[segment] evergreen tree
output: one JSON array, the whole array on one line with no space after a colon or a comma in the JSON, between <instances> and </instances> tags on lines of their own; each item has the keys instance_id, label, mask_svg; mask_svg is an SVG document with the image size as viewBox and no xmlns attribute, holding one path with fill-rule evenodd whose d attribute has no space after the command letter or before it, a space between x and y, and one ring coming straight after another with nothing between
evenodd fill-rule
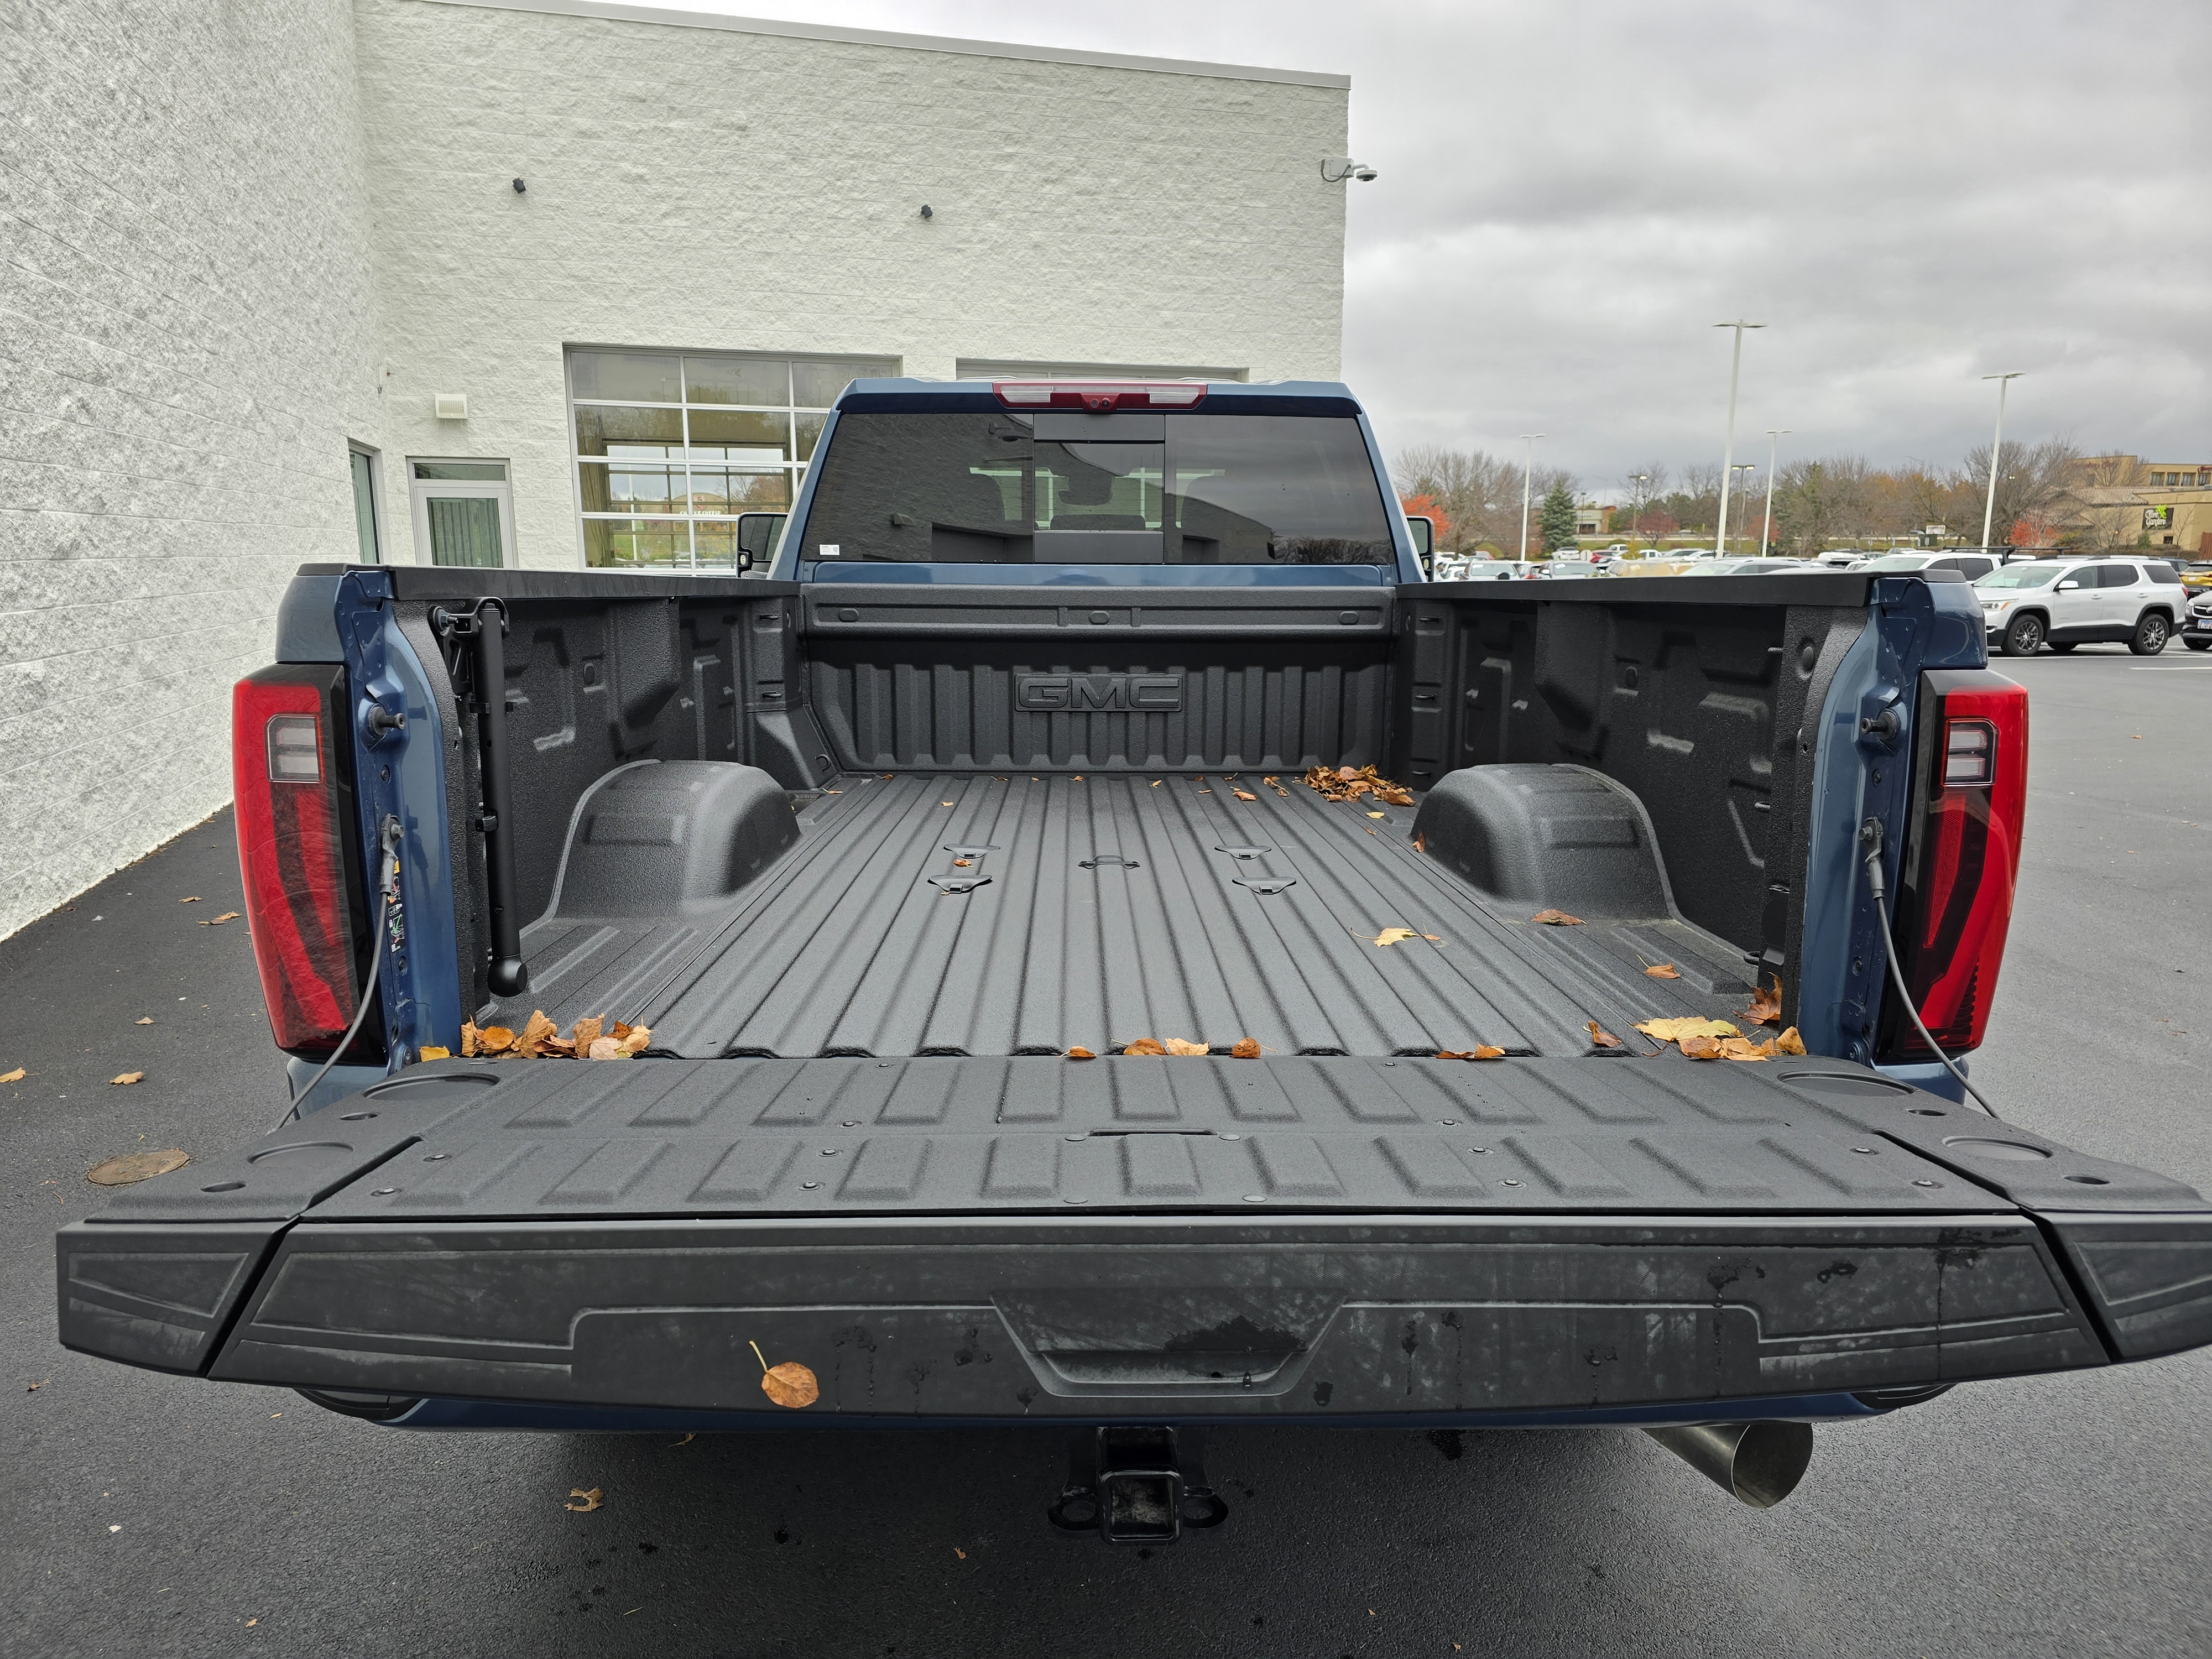
<instances>
[{"instance_id":1,"label":"evergreen tree","mask_svg":"<svg viewBox=\"0 0 2212 1659\"><path fill-rule=\"evenodd\" d=\"M1572 495L1564 483L1559 483L1543 497L1540 511L1539 526L1542 547L1547 554L1576 546L1577 511Z\"/></svg>"}]
</instances>

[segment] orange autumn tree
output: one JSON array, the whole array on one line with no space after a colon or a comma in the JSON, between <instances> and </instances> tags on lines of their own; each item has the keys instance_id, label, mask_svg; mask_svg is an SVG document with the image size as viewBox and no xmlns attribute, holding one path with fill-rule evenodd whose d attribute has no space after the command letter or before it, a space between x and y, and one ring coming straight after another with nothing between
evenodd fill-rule
<instances>
[{"instance_id":1,"label":"orange autumn tree","mask_svg":"<svg viewBox=\"0 0 2212 1659\"><path fill-rule=\"evenodd\" d=\"M1431 494L1423 493L1401 498L1401 511L1408 517L1425 516L1433 520L1435 545L1439 548L1447 547L1453 522Z\"/></svg>"}]
</instances>

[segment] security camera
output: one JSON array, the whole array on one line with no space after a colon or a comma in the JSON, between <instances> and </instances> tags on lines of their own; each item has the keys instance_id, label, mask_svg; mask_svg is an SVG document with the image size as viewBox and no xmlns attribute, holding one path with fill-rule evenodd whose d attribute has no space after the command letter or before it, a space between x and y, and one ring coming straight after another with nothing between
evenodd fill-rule
<instances>
[{"instance_id":1,"label":"security camera","mask_svg":"<svg viewBox=\"0 0 2212 1659\"><path fill-rule=\"evenodd\" d=\"M1378 176L1375 169L1348 157L1323 158L1321 163L1321 175L1326 183L1339 183L1352 178L1363 182L1371 181Z\"/></svg>"},{"instance_id":2,"label":"security camera","mask_svg":"<svg viewBox=\"0 0 2212 1659\"><path fill-rule=\"evenodd\" d=\"M1370 167L1362 165L1355 167L1352 171L1352 177L1358 181L1366 182L1374 180L1378 175L1376 170Z\"/></svg>"}]
</instances>

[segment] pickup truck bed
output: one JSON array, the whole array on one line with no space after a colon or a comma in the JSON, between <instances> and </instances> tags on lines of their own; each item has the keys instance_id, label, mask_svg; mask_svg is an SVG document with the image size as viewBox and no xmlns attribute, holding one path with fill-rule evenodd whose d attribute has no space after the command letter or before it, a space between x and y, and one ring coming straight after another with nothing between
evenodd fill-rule
<instances>
[{"instance_id":1,"label":"pickup truck bed","mask_svg":"<svg viewBox=\"0 0 2212 1659\"><path fill-rule=\"evenodd\" d=\"M1143 1036L1205 1042L1221 1052L1249 1037L1268 1055L1426 1056L1490 1043L1513 1054L1588 1054L1591 1019L1634 1053L1657 1050L1632 1024L1666 1014L1729 1018L1752 994L1744 954L1677 919L1537 926L1535 904L1502 905L1411 845L1414 808L1328 801L1291 775L1140 773L1079 775L843 775L800 805L799 842L763 879L707 916L550 915L523 933L532 988L495 1016L517 1029L535 1006L562 1022L604 1012L653 1027L656 1051L690 1056L1056 1055L1079 1044L1101 1054ZM1373 940L1387 927L1412 927L1417 937L1383 947ZM1682 977L1656 981L1642 969L1671 963ZM988 878L963 893L930 883Z\"/></svg>"}]
</instances>

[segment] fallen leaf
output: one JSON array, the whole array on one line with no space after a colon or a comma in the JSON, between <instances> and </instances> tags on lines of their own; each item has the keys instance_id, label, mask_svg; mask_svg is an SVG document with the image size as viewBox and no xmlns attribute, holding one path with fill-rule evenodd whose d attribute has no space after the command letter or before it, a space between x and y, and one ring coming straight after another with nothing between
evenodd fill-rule
<instances>
[{"instance_id":1,"label":"fallen leaf","mask_svg":"<svg viewBox=\"0 0 2212 1659\"><path fill-rule=\"evenodd\" d=\"M425 1045L417 1049L419 1060L424 1062L446 1060L452 1057L451 1050L444 1046Z\"/></svg>"},{"instance_id":2,"label":"fallen leaf","mask_svg":"<svg viewBox=\"0 0 2212 1659\"><path fill-rule=\"evenodd\" d=\"M202 921L198 925L211 927L223 925L232 920L238 919L240 913L231 911Z\"/></svg>"},{"instance_id":3,"label":"fallen leaf","mask_svg":"<svg viewBox=\"0 0 2212 1659\"><path fill-rule=\"evenodd\" d=\"M1371 819L1383 819L1387 815L1378 811L1369 811L1366 815Z\"/></svg>"},{"instance_id":4,"label":"fallen leaf","mask_svg":"<svg viewBox=\"0 0 2212 1659\"><path fill-rule=\"evenodd\" d=\"M610 1035L618 1040L628 1037L632 1029L628 1024L617 1020L605 1035Z\"/></svg>"},{"instance_id":5,"label":"fallen leaf","mask_svg":"<svg viewBox=\"0 0 2212 1659\"><path fill-rule=\"evenodd\" d=\"M1571 926L1583 925L1582 920L1555 908L1547 908L1529 919L1534 923L1552 926Z\"/></svg>"},{"instance_id":6,"label":"fallen leaf","mask_svg":"<svg viewBox=\"0 0 2212 1659\"><path fill-rule=\"evenodd\" d=\"M971 867L973 861L970 858L962 857L953 860L953 866L957 868Z\"/></svg>"},{"instance_id":7,"label":"fallen leaf","mask_svg":"<svg viewBox=\"0 0 2212 1659\"><path fill-rule=\"evenodd\" d=\"M572 1512L591 1512L602 1507L602 1488L596 1487L587 1490L573 1487L568 1496L571 1499L581 1498L582 1502L564 1502L563 1508Z\"/></svg>"},{"instance_id":8,"label":"fallen leaf","mask_svg":"<svg viewBox=\"0 0 2212 1659\"><path fill-rule=\"evenodd\" d=\"M1173 1037L1164 1039L1164 1048L1169 1054L1181 1056L1205 1055L1210 1053L1209 1044Z\"/></svg>"},{"instance_id":9,"label":"fallen leaf","mask_svg":"<svg viewBox=\"0 0 2212 1659\"><path fill-rule=\"evenodd\" d=\"M40 1382L28 1384L26 1390L27 1392L34 1392L46 1384L44 1383L52 1379L43 1379Z\"/></svg>"},{"instance_id":10,"label":"fallen leaf","mask_svg":"<svg viewBox=\"0 0 2212 1659\"><path fill-rule=\"evenodd\" d=\"M1230 1052L1232 1058L1242 1059L1253 1059L1260 1057L1261 1051L1261 1046L1255 1039L1246 1038L1240 1040L1232 1046Z\"/></svg>"},{"instance_id":11,"label":"fallen leaf","mask_svg":"<svg viewBox=\"0 0 2212 1659\"><path fill-rule=\"evenodd\" d=\"M1778 975L1770 990L1755 988L1749 1006L1737 1012L1735 1018L1756 1024L1778 1024L1781 1017L1782 985Z\"/></svg>"},{"instance_id":12,"label":"fallen leaf","mask_svg":"<svg viewBox=\"0 0 2212 1659\"><path fill-rule=\"evenodd\" d=\"M483 1027L477 1032L475 1040L477 1053L486 1055L498 1054L512 1048L516 1041L516 1033L508 1028L497 1025Z\"/></svg>"},{"instance_id":13,"label":"fallen leaf","mask_svg":"<svg viewBox=\"0 0 2212 1659\"><path fill-rule=\"evenodd\" d=\"M1591 1020L1585 1023L1594 1045L1601 1048L1615 1048L1622 1047L1622 1040L1602 1029L1597 1022Z\"/></svg>"},{"instance_id":14,"label":"fallen leaf","mask_svg":"<svg viewBox=\"0 0 2212 1659\"><path fill-rule=\"evenodd\" d=\"M957 1547L954 1547L954 1553L959 1559L963 1560L967 1559L964 1550L961 1549Z\"/></svg>"},{"instance_id":15,"label":"fallen leaf","mask_svg":"<svg viewBox=\"0 0 2212 1659\"><path fill-rule=\"evenodd\" d=\"M174 1148L131 1153L104 1161L88 1172L87 1179L94 1184L111 1187L134 1184L181 1167L190 1161L187 1153Z\"/></svg>"},{"instance_id":16,"label":"fallen leaf","mask_svg":"<svg viewBox=\"0 0 2212 1659\"><path fill-rule=\"evenodd\" d=\"M1771 1057L1773 1051L1771 1045L1755 1043L1743 1036L1720 1040L1719 1048L1721 1058L1738 1061L1763 1061Z\"/></svg>"},{"instance_id":17,"label":"fallen leaf","mask_svg":"<svg viewBox=\"0 0 2212 1659\"><path fill-rule=\"evenodd\" d=\"M1779 1054L1796 1056L1804 1056L1808 1051L1796 1027L1792 1026L1784 1030L1774 1042Z\"/></svg>"},{"instance_id":18,"label":"fallen leaf","mask_svg":"<svg viewBox=\"0 0 2212 1659\"><path fill-rule=\"evenodd\" d=\"M1425 854L1425 833L1416 833L1412 839L1412 843L1417 853Z\"/></svg>"},{"instance_id":19,"label":"fallen leaf","mask_svg":"<svg viewBox=\"0 0 2212 1659\"><path fill-rule=\"evenodd\" d=\"M110 1079L111 1085L132 1085L141 1081L145 1074L143 1071L133 1071L117 1075Z\"/></svg>"},{"instance_id":20,"label":"fallen leaf","mask_svg":"<svg viewBox=\"0 0 2212 1659\"><path fill-rule=\"evenodd\" d=\"M641 1054L649 1046L652 1035L651 1028L640 1026L633 1028L619 1039L622 1052L628 1056L634 1057Z\"/></svg>"},{"instance_id":21,"label":"fallen leaf","mask_svg":"<svg viewBox=\"0 0 2212 1659\"><path fill-rule=\"evenodd\" d=\"M576 1051L573 1040L562 1037L557 1035L543 1039L542 1053L546 1055L574 1058Z\"/></svg>"},{"instance_id":22,"label":"fallen leaf","mask_svg":"<svg viewBox=\"0 0 2212 1659\"><path fill-rule=\"evenodd\" d=\"M1096 1054L1088 1048L1079 1045L1071 1048L1066 1053L1066 1057L1071 1060L1080 1060L1097 1059Z\"/></svg>"},{"instance_id":23,"label":"fallen leaf","mask_svg":"<svg viewBox=\"0 0 2212 1659\"><path fill-rule=\"evenodd\" d=\"M1722 1054L1721 1041L1709 1036L1692 1034L1685 1036L1679 1040L1680 1051L1688 1059L1707 1060L1719 1059Z\"/></svg>"},{"instance_id":24,"label":"fallen leaf","mask_svg":"<svg viewBox=\"0 0 2212 1659\"><path fill-rule=\"evenodd\" d=\"M1237 787L1231 792L1236 798L1241 800L1255 803L1258 798L1254 793Z\"/></svg>"},{"instance_id":25,"label":"fallen leaf","mask_svg":"<svg viewBox=\"0 0 2212 1659\"><path fill-rule=\"evenodd\" d=\"M573 1025L570 1039L579 1054L586 1052L603 1035L605 1022L602 1017L579 1018Z\"/></svg>"},{"instance_id":26,"label":"fallen leaf","mask_svg":"<svg viewBox=\"0 0 2212 1659\"><path fill-rule=\"evenodd\" d=\"M535 1056L543 1053L548 1042L557 1035L558 1026L541 1011L533 1009L522 1032L514 1043L514 1052L526 1056Z\"/></svg>"},{"instance_id":27,"label":"fallen leaf","mask_svg":"<svg viewBox=\"0 0 2212 1659\"><path fill-rule=\"evenodd\" d=\"M950 799L941 801L940 805L946 807L951 807L955 803Z\"/></svg>"},{"instance_id":28,"label":"fallen leaf","mask_svg":"<svg viewBox=\"0 0 2212 1659\"><path fill-rule=\"evenodd\" d=\"M199 896L190 896L179 899L179 903L187 903L202 902Z\"/></svg>"},{"instance_id":29,"label":"fallen leaf","mask_svg":"<svg viewBox=\"0 0 2212 1659\"><path fill-rule=\"evenodd\" d=\"M774 1404L789 1408L802 1408L813 1403L820 1395L815 1374L807 1366L792 1360L769 1367L756 1342L748 1342L764 1369L761 1387Z\"/></svg>"},{"instance_id":30,"label":"fallen leaf","mask_svg":"<svg viewBox=\"0 0 2212 1659\"><path fill-rule=\"evenodd\" d=\"M623 1053L621 1040L610 1036L600 1036L589 1044L586 1051L586 1057L592 1060L606 1060L629 1057Z\"/></svg>"},{"instance_id":31,"label":"fallen leaf","mask_svg":"<svg viewBox=\"0 0 2212 1659\"><path fill-rule=\"evenodd\" d=\"M1402 927L1389 927L1380 931L1371 942L1378 947L1386 947L1405 940L1420 936L1416 930Z\"/></svg>"},{"instance_id":32,"label":"fallen leaf","mask_svg":"<svg viewBox=\"0 0 2212 1659\"><path fill-rule=\"evenodd\" d=\"M1151 782L1150 787L1156 788L1161 787L1164 780L1155 780Z\"/></svg>"},{"instance_id":33,"label":"fallen leaf","mask_svg":"<svg viewBox=\"0 0 2212 1659\"><path fill-rule=\"evenodd\" d=\"M133 1023L138 1025L144 1026L150 1026L155 1023L151 1017L143 1017Z\"/></svg>"},{"instance_id":34,"label":"fallen leaf","mask_svg":"<svg viewBox=\"0 0 2212 1659\"><path fill-rule=\"evenodd\" d=\"M1671 963L1648 966L1643 970L1646 976L1666 980L1679 980L1681 975Z\"/></svg>"},{"instance_id":35,"label":"fallen leaf","mask_svg":"<svg viewBox=\"0 0 2212 1659\"><path fill-rule=\"evenodd\" d=\"M1468 1051L1439 1050L1435 1057L1440 1060L1498 1060L1504 1057L1505 1051L1498 1047L1480 1044Z\"/></svg>"},{"instance_id":36,"label":"fallen leaf","mask_svg":"<svg viewBox=\"0 0 2212 1659\"><path fill-rule=\"evenodd\" d=\"M13 1083L23 1080L27 1074L25 1068L19 1066L4 1074L0 1074L0 1085Z\"/></svg>"},{"instance_id":37,"label":"fallen leaf","mask_svg":"<svg viewBox=\"0 0 2212 1659\"><path fill-rule=\"evenodd\" d=\"M1279 781L1276 775L1263 775L1262 782L1271 786L1279 786Z\"/></svg>"},{"instance_id":38,"label":"fallen leaf","mask_svg":"<svg viewBox=\"0 0 2212 1659\"><path fill-rule=\"evenodd\" d=\"M1127 1044L1121 1051L1125 1056L1151 1056L1164 1055L1166 1051L1163 1044L1150 1037L1142 1037Z\"/></svg>"},{"instance_id":39,"label":"fallen leaf","mask_svg":"<svg viewBox=\"0 0 2212 1659\"><path fill-rule=\"evenodd\" d=\"M1442 942L1442 936L1425 933L1422 933L1422 938L1431 942Z\"/></svg>"},{"instance_id":40,"label":"fallen leaf","mask_svg":"<svg viewBox=\"0 0 2212 1659\"><path fill-rule=\"evenodd\" d=\"M464 1057L474 1057L477 1053L478 1030L472 1023L465 1021L460 1030L461 1051Z\"/></svg>"},{"instance_id":41,"label":"fallen leaf","mask_svg":"<svg viewBox=\"0 0 2212 1659\"><path fill-rule=\"evenodd\" d=\"M1636 1024L1634 1029L1660 1042L1680 1042L1687 1036L1713 1039L1742 1036L1738 1028L1726 1021L1705 1019L1695 1017L1656 1018Z\"/></svg>"},{"instance_id":42,"label":"fallen leaf","mask_svg":"<svg viewBox=\"0 0 2212 1659\"><path fill-rule=\"evenodd\" d=\"M1358 801L1370 795L1389 805L1409 806L1414 804L1411 791L1382 776L1371 764L1356 769L1346 765L1334 769L1316 765L1304 775L1302 781L1329 800L1340 802Z\"/></svg>"}]
</instances>

